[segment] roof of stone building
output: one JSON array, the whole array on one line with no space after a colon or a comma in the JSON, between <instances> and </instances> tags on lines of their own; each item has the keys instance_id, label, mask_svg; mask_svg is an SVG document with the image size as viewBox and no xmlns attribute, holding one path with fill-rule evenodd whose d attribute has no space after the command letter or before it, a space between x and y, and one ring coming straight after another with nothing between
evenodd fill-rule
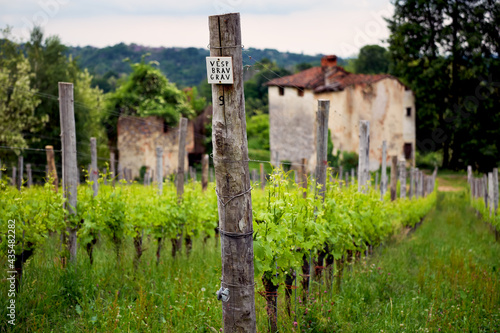
<instances>
[{"instance_id":1,"label":"roof of stone building","mask_svg":"<svg viewBox=\"0 0 500 333\"><path fill-rule=\"evenodd\" d=\"M395 77L388 74L356 74L348 72L342 67L336 65L336 56L326 56L322 61L322 66L314 67L295 74L282 77L271 80L266 84L269 86L292 87L303 89L310 89L317 93L331 91L341 91L350 86L355 85L368 85L377 82L386 78L394 79L400 81ZM324 59L328 57L330 59Z\"/></svg>"}]
</instances>

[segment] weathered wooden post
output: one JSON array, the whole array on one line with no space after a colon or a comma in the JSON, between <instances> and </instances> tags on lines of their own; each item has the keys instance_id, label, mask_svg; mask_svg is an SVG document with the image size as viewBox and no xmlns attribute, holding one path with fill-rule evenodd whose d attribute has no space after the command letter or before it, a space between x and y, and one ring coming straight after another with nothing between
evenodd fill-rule
<instances>
[{"instance_id":1,"label":"weathered wooden post","mask_svg":"<svg viewBox=\"0 0 500 333\"><path fill-rule=\"evenodd\" d=\"M370 141L369 130L369 121L361 120L359 124L359 152L358 175L358 192L367 193L367 187L369 167L369 145Z\"/></svg>"},{"instance_id":2,"label":"weathered wooden post","mask_svg":"<svg viewBox=\"0 0 500 333\"><path fill-rule=\"evenodd\" d=\"M110 152L110 176L112 180L112 184L114 187L116 179L116 168L115 170L116 165L115 158L115 154L114 152Z\"/></svg>"},{"instance_id":3,"label":"weathered wooden post","mask_svg":"<svg viewBox=\"0 0 500 333\"><path fill-rule=\"evenodd\" d=\"M397 164L398 160L397 156L392 156L391 161L391 189L390 187L391 193L391 201L393 201L396 199L397 191Z\"/></svg>"},{"instance_id":4,"label":"weathered wooden post","mask_svg":"<svg viewBox=\"0 0 500 333\"><path fill-rule=\"evenodd\" d=\"M499 199L499 189L498 172L498 168L494 168L493 171L493 188L494 194L493 192L494 210L494 211L496 215L498 211Z\"/></svg>"},{"instance_id":5,"label":"weathered wooden post","mask_svg":"<svg viewBox=\"0 0 500 333\"><path fill-rule=\"evenodd\" d=\"M29 162L26 166L27 178L27 185L29 189L32 185L33 184L32 179L32 172L31 165Z\"/></svg>"},{"instance_id":6,"label":"weathered wooden post","mask_svg":"<svg viewBox=\"0 0 500 333\"><path fill-rule=\"evenodd\" d=\"M488 203L489 205L488 198L488 178L487 174L483 174L482 180L483 188L482 195L485 203L485 207L488 209L489 208Z\"/></svg>"},{"instance_id":7,"label":"weathered wooden post","mask_svg":"<svg viewBox=\"0 0 500 333\"><path fill-rule=\"evenodd\" d=\"M301 167L300 171L301 177L300 176L301 187L304 188L303 194L303 198L306 198L307 196L308 177L307 174L307 160L306 158L302 158L301 163Z\"/></svg>"},{"instance_id":8,"label":"weathered wooden post","mask_svg":"<svg viewBox=\"0 0 500 333\"><path fill-rule=\"evenodd\" d=\"M22 155L19 155L18 158L18 174L17 187L19 191L21 190L23 182L23 176L24 170L23 160L24 160Z\"/></svg>"},{"instance_id":9,"label":"weathered wooden post","mask_svg":"<svg viewBox=\"0 0 500 333\"><path fill-rule=\"evenodd\" d=\"M12 169L12 173L11 184L12 186L16 186L17 188L17 167L14 166Z\"/></svg>"},{"instance_id":10,"label":"weathered wooden post","mask_svg":"<svg viewBox=\"0 0 500 333\"><path fill-rule=\"evenodd\" d=\"M342 188L343 174L343 166L341 166L343 165L339 166L338 179L340 188Z\"/></svg>"},{"instance_id":11,"label":"weathered wooden post","mask_svg":"<svg viewBox=\"0 0 500 333\"><path fill-rule=\"evenodd\" d=\"M209 162L209 158L208 154L204 154L202 157L202 179L201 177L202 185L202 191L204 191L207 189L208 183L208 174Z\"/></svg>"},{"instance_id":12,"label":"weathered wooden post","mask_svg":"<svg viewBox=\"0 0 500 333\"><path fill-rule=\"evenodd\" d=\"M415 188L415 171L414 167L411 167L410 170L410 182L409 197L411 200L414 196Z\"/></svg>"},{"instance_id":13,"label":"weathered wooden post","mask_svg":"<svg viewBox=\"0 0 500 333\"><path fill-rule=\"evenodd\" d=\"M400 198L406 198L406 162L403 160L399 162L400 176Z\"/></svg>"},{"instance_id":14,"label":"weathered wooden post","mask_svg":"<svg viewBox=\"0 0 500 333\"><path fill-rule=\"evenodd\" d=\"M117 177L119 182L124 179L123 170L123 168L120 162L118 161L117 173Z\"/></svg>"},{"instance_id":15,"label":"weathered wooden post","mask_svg":"<svg viewBox=\"0 0 500 333\"><path fill-rule=\"evenodd\" d=\"M382 161L381 165L382 170L380 187L381 199L382 201L387 189L387 185L388 181L387 176L387 144L385 140L382 143Z\"/></svg>"},{"instance_id":16,"label":"weathered wooden post","mask_svg":"<svg viewBox=\"0 0 500 333\"><path fill-rule=\"evenodd\" d=\"M158 187L158 194L162 196L163 188L163 151L162 147L158 146L157 148L156 146L156 167L157 171L156 174L157 178L156 180Z\"/></svg>"},{"instance_id":17,"label":"weathered wooden post","mask_svg":"<svg viewBox=\"0 0 500 333\"><path fill-rule=\"evenodd\" d=\"M317 123L317 143L316 150L317 154L316 163L316 190L320 184L321 188L318 193L323 199L325 198L327 165L328 165L327 156L328 128L328 124L330 101L328 100L318 100Z\"/></svg>"},{"instance_id":18,"label":"weathered wooden post","mask_svg":"<svg viewBox=\"0 0 500 333\"><path fill-rule=\"evenodd\" d=\"M214 66L228 64L232 58L233 84L212 84L213 113L212 124L213 151L216 180L216 192L218 196L219 226L222 256L222 271L221 288L218 293L218 298L222 300L224 332L256 332L256 325L254 283L252 213L251 190L249 176L244 94L243 89L243 75L241 30L239 13L209 16L210 38L210 56L220 60L219 64L213 62ZM230 73L225 75L230 78Z\"/></svg>"},{"instance_id":19,"label":"weathered wooden post","mask_svg":"<svg viewBox=\"0 0 500 333\"><path fill-rule=\"evenodd\" d=\"M326 188L327 164L328 166L327 155L328 129L328 124L330 101L328 100L318 100L317 123L316 160L316 184L315 191L317 195L321 196L323 203L325 198ZM315 257L315 267L323 267L323 260L327 253L325 250L321 249L316 259ZM320 270L313 269L313 267L310 267L310 276L319 276L321 274ZM314 278L310 277L309 285ZM307 261L307 258L303 259Z\"/></svg>"},{"instance_id":20,"label":"weathered wooden post","mask_svg":"<svg viewBox=\"0 0 500 333\"><path fill-rule=\"evenodd\" d=\"M178 203L181 203L183 199L184 187L185 163L185 147L186 143L187 123L187 118L181 117L179 124L179 135L178 158L178 165L176 179L176 186ZM184 226L180 224L178 232L177 237L171 239L172 245L172 256L175 257L177 252L181 251L182 245L183 228Z\"/></svg>"},{"instance_id":21,"label":"weathered wooden post","mask_svg":"<svg viewBox=\"0 0 500 333\"><path fill-rule=\"evenodd\" d=\"M97 195L99 186L98 181L99 172L97 164L97 149L96 138L91 136L90 141L91 162L90 173L90 180L92 183L92 188L95 196Z\"/></svg>"},{"instance_id":22,"label":"weathered wooden post","mask_svg":"<svg viewBox=\"0 0 500 333\"><path fill-rule=\"evenodd\" d=\"M493 179L493 172L489 172L487 176L488 178L488 196L487 194L488 199L487 199L489 208L489 212L490 218L494 213L494 192L493 188L494 184Z\"/></svg>"},{"instance_id":23,"label":"weathered wooden post","mask_svg":"<svg viewBox=\"0 0 500 333\"><path fill-rule=\"evenodd\" d=\"M48 145L45 147L46 153L47 162L48 170L48 177L52 179L54 187L55 192L59 191L58 190L58 185L59 185L57 172L55 164L55 159L53 147L54 146Z\"/></svg>"},{"instance_id":24,"label":"weathered wooden post","mask_svg":"<svg viewBox=\"0 0 500 333\"><path fill-rule=\"evenodd\" d=\"M62 180L64 197L68 199L65 205L69 214L76 215L77 197L77 161L76 138L74 110L73 83L67 83L59 82L59 98L60 116L61 130L62 152ZM68 242L68 249L71 262L76 263L77 247L77 234L78 226L68 223L67 230L69 235Z\"/></svg>"}]
</instances>

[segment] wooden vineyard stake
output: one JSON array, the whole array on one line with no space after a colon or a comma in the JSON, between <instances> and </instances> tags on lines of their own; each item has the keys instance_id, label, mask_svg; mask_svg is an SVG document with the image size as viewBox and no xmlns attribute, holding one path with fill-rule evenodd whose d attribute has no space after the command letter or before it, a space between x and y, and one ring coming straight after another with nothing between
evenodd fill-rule
<instances>
[{"instance_id":1,"label":"wooden vineyard stake","mask_svg":"<svg viewBox=\"0 0 500 333\"><path fill-rule=\"evenodd\" d=\"M32 172L31 165L29 162L27 165L26 163L27 180L27 185L29 189L33 184L32 177Z\"/></svg>"},{"instance_id":2,"label":"wooden vineyard stake","mask_svg":"<svg viewBox=\"0 0 500 333\"><path fill-rule=\"evenodd\" d=\"M317 123L317 139L316 150L317 154L316 165L316 189L318 189L318 185L322 186L318 193L323 199L325 198L326 184L326 174L328 162L327 159L328 126L328 122L330 102L329 100L318 100Z\"/></svg>"},{"instance_id":3,"label":"wooden vineyard stake","mask_svg":"<svg viewBox=\"0 0 500 333\"><path fill-rule=\"evenodd\" d=\"M381 199L382 201L387 190L387 185L388 181L387 176L387 145L386 141L383 141L382 146L382 166L381 168L382 170L380 187Z\"/></svg>"},{"instance_id":4,"label":"wooden vineyard stake","mask_svg":"<svg viewBox=\"0 0 500 333\"><path fill-rule=\"evenodd\" d=\"M23 164L24 160L22 155L21 154L18 158L18 172L17 187L19 191L21 190L23 182L23 175L24 169L23 171L24 166Z\"/></svg>"},{"instance_id":5,"label":"wooden vineyard stake","mask_svg":"<svg viewBox=\"0 0 500 333\"><path fill-rule=\"evenodd\" d=\"M392 156L391 161L391 186L390 191L391 189L391 201L392 201L396 200L397 190L397 164L398 160L397 156Z\"/></svg>"},{"instance_id":6,"label":"wooden vineyard stake","mask_svg":"<svg viewBox=\"0 0 500 333\"><path fill-rule=\"evenodd\" d=\"M65 206L69 214L76 215L77 197L77 187L78 183L77 176L77 161L76 138L74 110L73 83L67 83L59 82L59 103L61 130L62 150L62 180L64 197L67 199ZM76 264L77 248L77 234L78 226L68 222L67 229L69 236L67 245L71 262Z\"/></svg>"},{"instance_id":7,"label":"wooden vineyard stake","mask_svg":"<svg viewBox=\"0 0 500 333\"><path fill-rule=\"evenodd\" d=\"M17 167L14 166L12 169L11 185L17 187Z\"/></svg>"},{"instance_id":8,"label":"wooden vineyard stake","mask_svg":"<svg viewBox=\"0 0 500 333\"><path fill-rule=\"evenodd\" d=\"M406 198L406 163L404 160L399 162L399 166L400 190L400 198Z\"/></svg>"},{"instance_id":9,"label":"wooden vineyard stake","mask_svg":"<svg viewBox=\"0 0 500 333\"><path fill-rule=\"evenodd\" d=\"M209 16L210 40L210 57L232 57L234 84L212 84L212 101L213 107L212 128L213 156L216 180L216 191L218 198L219 226L222 256L222 269L221 288L217 295L222 301L224 332L256 332L253 238L251 192L248 162L248 148L246 132L245 103L243 89L243 69L241 45L242 45L241 34L240 17L238 13Z\"/></svg>"},{"instance_id":10,"label":"wooden vineyard stake","mask_svg":"<svg viewBox=\"0 0 500 333\"><path fill-rule=\"evenodd\" d=\"M179 136L178 159L178 165L176 179L176 184L177 196L178 204L182 202L184 190L185 161L185 147L186 143L187 123L187 118L181 117L179 124ZM171 239L172 245L172 256L175 257L177 253L181 251L182 245L183 225L180 225L178 232L177 237Z\"/></svg>"},{"instance_id":11,"label":"wooden vineyard stake","mask_svg":"<svg viewBox=\"0 0 500 333\"><path fill-rule=\"evenodd\" d=\"M45 147L46 153L47 162L48 170L48 177L53 180L54 191L57 192L59 183L58 177L55 164L55 159L53 147L54 146L48 145Z\"/></svg>"},{"instance_id":12,"label":"wooden vineyard stake","mask_svg":"<svg viewBox=\"0 0 500 333\"><path fill-rule=\"evenodd\" d=\"M202 157L202 180L201 178L202 186L202 191L205 191L207 188L208 184L208 180L209 162L209 158L208 154L204 154Z\"/></svg>"},{"instance_id":13,"label":"wooden vineyard stake","mask_svg":"<svg viewBox=\"0 0 500 333\"><path fill-rule=\"evenodd\" d=\"M115 167L116 165L115 158L115 154L114 152L110 152L110 176L112 180L112 185L115 186L116 176L116 171Z\"/></svg>"},{"instance_id":14,"label":"wooden vineyard stake","mask_svg":"<svg viewBox=\"0 0 500 333\"><path fill-rule=\"evenodd\" d=\"M156 167L157 171L156 174L157 178L156 180L158 188L158 194L162 196L163 190L163 151L162 147L157 146L159 147L156 147Z\"/></svg>"},{"instance_id":15,"label":"wooden vineyard stake","mask_svg":"<svg viewBox=\"0 0 500 333\"><path fill-rule=\"evenodd\" d=\"M97 196L99 187L98 180L99 172L97 164L97 149L96 138L91 136L90 141L91 162L91 166L89 171L90 173L90 180L92 183L92 188L94 193L94 197Z\"/></svg>"},{"instance_id":16,"label":"wooden vineyard stake","mask_svg":"<svg viewBox=\"0 0 500 333\"><path fill-rule=\"evenodd\" d=\"M369 148L370 138L369 134L370 130L369 122L365 120L361 120L359 124L359 152L358 175L358 192L367 193L368 189L367 187L369 172Z\"/></svg>"}]
</instances>

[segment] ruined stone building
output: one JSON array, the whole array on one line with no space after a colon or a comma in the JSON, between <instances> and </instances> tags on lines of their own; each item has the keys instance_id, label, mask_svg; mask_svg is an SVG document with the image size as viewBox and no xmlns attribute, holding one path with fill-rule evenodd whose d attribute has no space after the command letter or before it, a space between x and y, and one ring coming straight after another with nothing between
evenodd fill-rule
<instances>
[{"instance_id":1,"label":"ruined stone building","mask_svg":"<svg viewBox=\"0 0 500 333\"><path fill-rule=\"evenodd\" d=\"M132 178L138 178L141 167L145 167L155 173L156 163L156 147L160 145L163 149L163 174L166 176L177 172L178 162L179 127L173 127L167 126L162 118L153 116L149 117L119 116L117 130L118 137L117 146L119 153L119 165L123 168L127 168L132 169ZM188 171L188 166L200 161L202 155L205 151L203 141L206 135L204 132L205 124L211 120L212 108L208 106L204 112L195 119L188 121L186 140L186 145L185 170Z\"/></svg>"},{"instance_id":2,"label":"ruined stone building","mask_svg":"<svg viewBox=\"0 0 500 333\"><path fill-rule=\"evenodd\" d=\"M337 64L337 56L323 56L320 67L314 67L289 76L274 79L268 82L270 125L270 145L273 162L278 151L280 161L286 160L298 165L304 157L308 160L308 170L314 170L316 163L316 114L319 99L326 99L330 101L329 120L328 124L334 146L334 154L338 150L359 153L359 120L366 120L370 121L370 170L379 169L382 157L382 141L387 141L388 155L396 155L414 164L416 138L415 119L415 101L413 92L396 78L387 74L368 75L349 73Z\"/></svg>"}]
</instances>

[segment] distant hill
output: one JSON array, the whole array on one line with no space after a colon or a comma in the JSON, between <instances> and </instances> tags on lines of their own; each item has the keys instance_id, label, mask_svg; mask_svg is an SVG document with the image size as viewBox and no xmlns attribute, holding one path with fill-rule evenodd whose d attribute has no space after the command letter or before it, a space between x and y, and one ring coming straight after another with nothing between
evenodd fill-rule
<instances>
[{"instance_id":1,"label":"distant hill","mask_svg":"<svg viewBox=\"0 0 500 333\"><path fill-rule=\"evenodd\" d=\"M161 70L171 82L175 82L179 87L196 86L206 77L205 57L209 55L209 50L202 48L178 48L148 47L135 44L127 45L122 43L104 48L98 48L89 46L83 47L69 47L67 52L76 59L81 68L87 68L95 78L94 83L106 91L113 88L113 82L122 75L130 73L130 65L122 60L129 58L133 63L139 62L144 54L150 53L150 56L146 57L145 61L157 61ZM266 58L274 62L279 66L293 70L296 64L306 63L316 66L320 64L321 55L312 56L308 55L278 51L273 49L258 49L251 48L243 50L243 59L244 65L254 65L258 61ZM109 79L114 77L114 81Z\"/></svg>"}]
</instances>

